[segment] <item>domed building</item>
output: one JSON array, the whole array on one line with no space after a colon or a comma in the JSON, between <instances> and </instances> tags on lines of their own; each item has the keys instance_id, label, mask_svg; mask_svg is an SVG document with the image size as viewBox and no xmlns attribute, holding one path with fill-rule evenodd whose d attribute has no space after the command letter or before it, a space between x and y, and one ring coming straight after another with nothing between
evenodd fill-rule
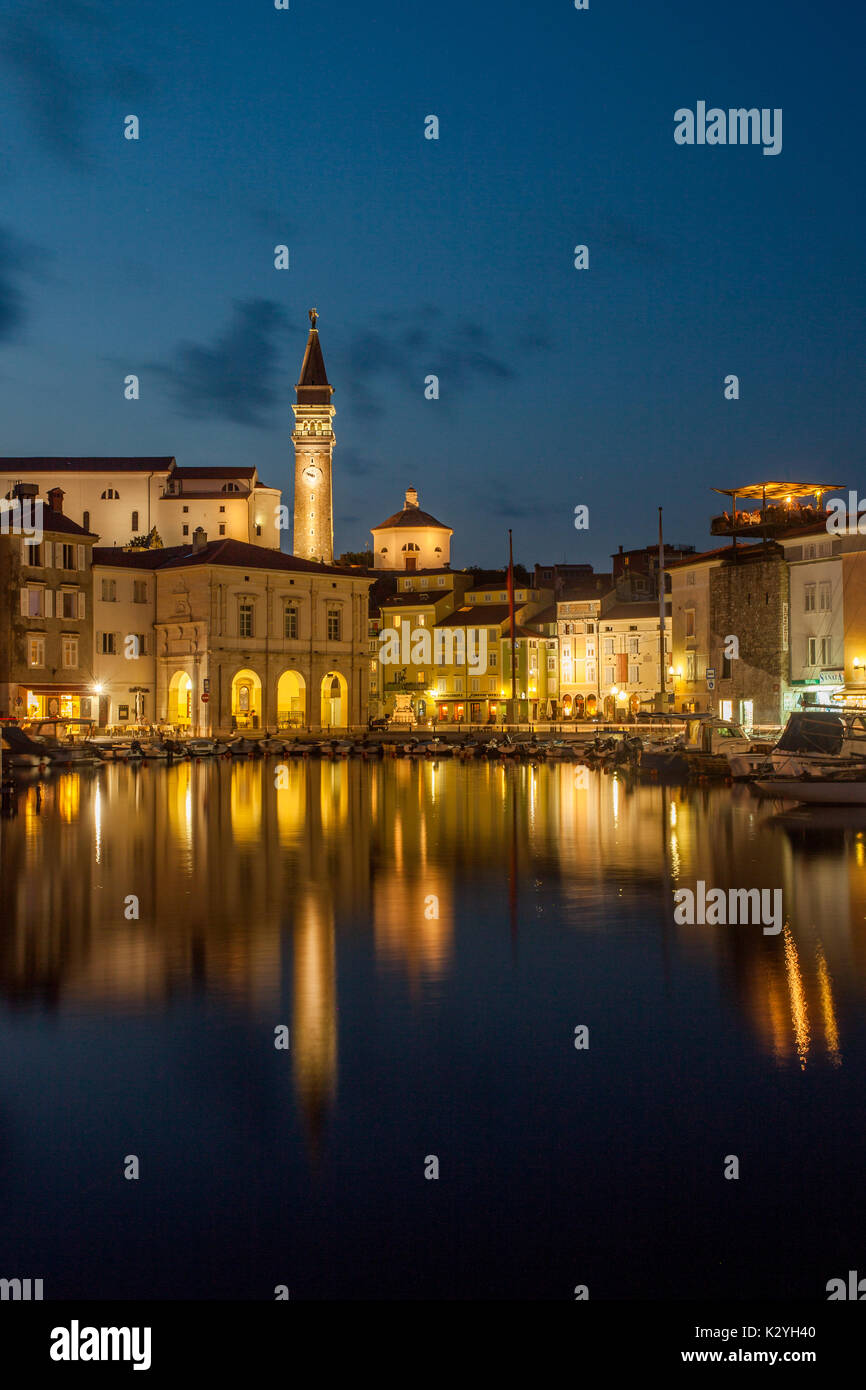
<instances>
[{"instance_id":1,"label":"domed building","mask_svg":"<svg viewBox=\"0 0 866 1390\"><path fill-rule=\"evenodd\" d=\"M419 507L417 489L411 487L406 490L404 508L372 529L374 556L374 570L407 571L444 569L450 566L450 541L453 530Z\"/></svg>"}]
</instances>

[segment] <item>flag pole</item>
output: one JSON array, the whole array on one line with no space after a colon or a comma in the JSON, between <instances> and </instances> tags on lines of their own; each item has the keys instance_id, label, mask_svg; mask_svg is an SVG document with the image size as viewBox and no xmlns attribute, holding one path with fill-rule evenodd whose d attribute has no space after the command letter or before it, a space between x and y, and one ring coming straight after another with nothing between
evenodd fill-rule
<instances>
[{"instance_id":1,"label":"flag pole","mask_svg":"<svg viewBox=\"0 0 866 1390\"><path fill-rule=\"evenodd\" d=\"M511 640L511 719L512 723L517 723L516 678L516 647L513 558L512 531L510 527L508 531L509 545L508 590Z\"/></svg>"}]
</instances>

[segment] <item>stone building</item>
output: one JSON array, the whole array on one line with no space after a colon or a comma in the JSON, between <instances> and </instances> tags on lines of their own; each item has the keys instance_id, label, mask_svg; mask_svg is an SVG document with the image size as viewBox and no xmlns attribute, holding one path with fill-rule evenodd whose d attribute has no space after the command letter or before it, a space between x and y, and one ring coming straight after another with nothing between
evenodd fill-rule
<instances>
[{"instance_id":1,"label":"stone building","mask_svg":"<svg viewBox=\"0 0 866 1390\"><path fill-rule=\"evenodd\" d=\"M34 485L21 484L17 494L42 502L40 534L0 534L0 716L20 718L97 718L98 707L93 664L93 602L91 555L95 537L64 514L62 489L52 489L46 501L37 498Z\"/></svg>"},{"instance_id":2,"label":"stone building","mask_svg":"<svg viewBox=\"0 0 866 1390\"><path fill-rule=\"evenodd\" d=\"M789 577L783 547L774 541L730 551L719 566L713 567L709 576L711 623L709 646L710 667L716 671L715 696L719 715L748 725L756 724L777 725L783 723L790 704L790 624ZM726 656L725 647L738 651L738 656ZM728 639L736 638L736 648Z\"/></svg>"},{"instance_id":3,"label":"stone building","mask_svg":"<svg viewBox=\"0 0 866 1390\"><path fill-rule=\"evenodd\" d=\"M155 660L157 717L162 722L198 733L224 733L236 729L341 729L366 726L368 689L368 594L371 578L360 572L314 562L230 540L210 541L199 531L191 549L174 556L156 570Z\"/></svg>"}]
</instances>

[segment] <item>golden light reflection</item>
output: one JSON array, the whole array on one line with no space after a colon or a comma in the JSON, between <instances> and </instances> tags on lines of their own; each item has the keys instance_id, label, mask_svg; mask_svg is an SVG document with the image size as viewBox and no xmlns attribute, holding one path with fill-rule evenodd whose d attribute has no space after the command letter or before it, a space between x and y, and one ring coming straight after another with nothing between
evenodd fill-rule
<instances>
[{"instance_id":1,"label":"golden light reflection","mask_svg":"<svg viewBox=\"0 0 866 1390\"><path fill-rule=\"evenodd\" d=\"M292 930L293 974L293 1004L290 1040L295 1088L304 1114L313 1148L318 1149L327 1113L336 1093L338 1057L335 932L332 903L327 887L308 885L302 891Z\"/></svg>"},{"instance_id":2,"label":"golden light reflection","mask_svg":"<svg viewBox=\"0 0 866 1390\"><path fill-rule=\"evenodd\" d=\"M820 941L816 949L819 992L827 1051L834 1065L841 1066L842 1061L839 1043L839 1036L830 975Z\"/></svg>"},{"instance_id":3,"label":"golden light reflection","mask_svg":"<svg viewBox=\"0 0 866 1390\"><path fill-rule=\"evenodd\" d=\"M57 785L57 807L62 820L70 824L78 818L80 799L80 778L78 773L68 773L59 777Z\"/></svg>"},{"instance_id":4,"label":"golden light reflection","mask_svg":"<svg viewBox=\"0 0 866 1390\"><path fill-rule=\"evenodd\" d=\"M261 830L263 789L262 782L264 763L255 761L233 761L231 768L231 793L230 802L233 839L239 843L249 843L259 839Z\"/></svg>"},{"instance_id":5,"label":"golden light reflection","mask_svg":"<svg viewBox=\"0 0 866 1390\"><path fill-rule=\"evenodd\" d=\"M98 865L101 861L102 837L102 810L101 789L98 781L96 784L94 798L94 831L95 861Z\"/></svg>"},{"instance_id":6,"label":"golden light reflection","mask_svg":"<svg viewBox=\"0 0 866 1390\"><path fill-rule=\"evenodd\" d=\"M785 965L789 993L790 1006L796 1052L800 1060L801 1069L805 1069L811 1040L806 999L796 946L790 928L790 924L786 921L784 929Z\"/></svg>"}]
</instances>

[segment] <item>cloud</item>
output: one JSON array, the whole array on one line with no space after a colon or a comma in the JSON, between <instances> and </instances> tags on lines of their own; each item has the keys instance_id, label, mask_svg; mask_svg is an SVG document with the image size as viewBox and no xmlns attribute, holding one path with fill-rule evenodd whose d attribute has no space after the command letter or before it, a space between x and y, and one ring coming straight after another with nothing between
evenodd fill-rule
<instances>
[{"instance_id":1,"label":"cloud","mask_svg":"<svg viewBox=\"0 0 866 1390\"><path fill-rule=\"evenodd\" d=\"M281 381L277 390L277 365L281 352L281 337L288 325L282 307L269 299L234 301L232 318L211 346L179 343L172 363L152 363L149 368L161 377L183 413L191 416L217 418L248 426L260 427L268 424L270 412L278 405L284 406L286 391Z\"/></svg>"},{"instance_id":2,"label":"cloud","mask_svg":"<svg viewBox=\"0 0 866 1390\"><path fill-rule=\"evenodd\" d=\"M20 0L12 13L0 18L0 61L6 66L6 93L16 90L39 142L60 160L81 167L89 162L85 141L85 125L94 97L137 99L147 86L139 68L122 56L114 58L109 50L114 22L109 6L77 0L65 0L61 6L50 0Z\"/></svg>"},{"instance_id":3,"label":"cloud","mask_svg":"<svg viewBox=\"0 0 866 1390\"><path fill-rule=\"evenodd\" d=\"M517 501L500 489L493 500L485 499L483 504L486 510L494 515L510 519L525 519L533 517L543 517L549 519L551 514L551 507L550 503L531 501L527 498Z\"/></svg>"},{"instance_id":4,"label":"cloud","mask_svg":"<svg viewBox=\"0 0 866 1390\"><path fill-rule=\"evenodd\" d=\"M26 317L26 300L19 283L21 276L28 273L36 263L36 249L16 236L6 228L0 226L0 343L16 340L22 336L20 332Z\"/></svg>"},{"instance_id":5,"label":"cloud","mask_svg":"<svg viewBox=\"0 0 866 1390\"><path fill-rule=\"evenodd\" d=\"M449 321L438 306L427 304L410 311L389 310L375 316L371 323L351 332L341 363L340 380L357 415L370 419L384 415L389 392L395 387L401 392L422 394L426 376L433 374L439 376L443 392L452 398L484 383L502 383L516 378L520 359L527 352L551 351L551 344L539 316L534 315L517 323L506 339L494 341L485 325L468 317Z\"/></svg>"},{"instance_id":6,"label":"cloud","mask_svg":"<svg viewBox=\"0 0 866 1390\"><path fill-rule=\"evenodd\" d=\"M343 474L360 477L368 475L377 471L379 467L377 462L364 455L358 450L350 446L345 448L340 448L338 457L340 470Z\"/></svg>"}]
</instances>

